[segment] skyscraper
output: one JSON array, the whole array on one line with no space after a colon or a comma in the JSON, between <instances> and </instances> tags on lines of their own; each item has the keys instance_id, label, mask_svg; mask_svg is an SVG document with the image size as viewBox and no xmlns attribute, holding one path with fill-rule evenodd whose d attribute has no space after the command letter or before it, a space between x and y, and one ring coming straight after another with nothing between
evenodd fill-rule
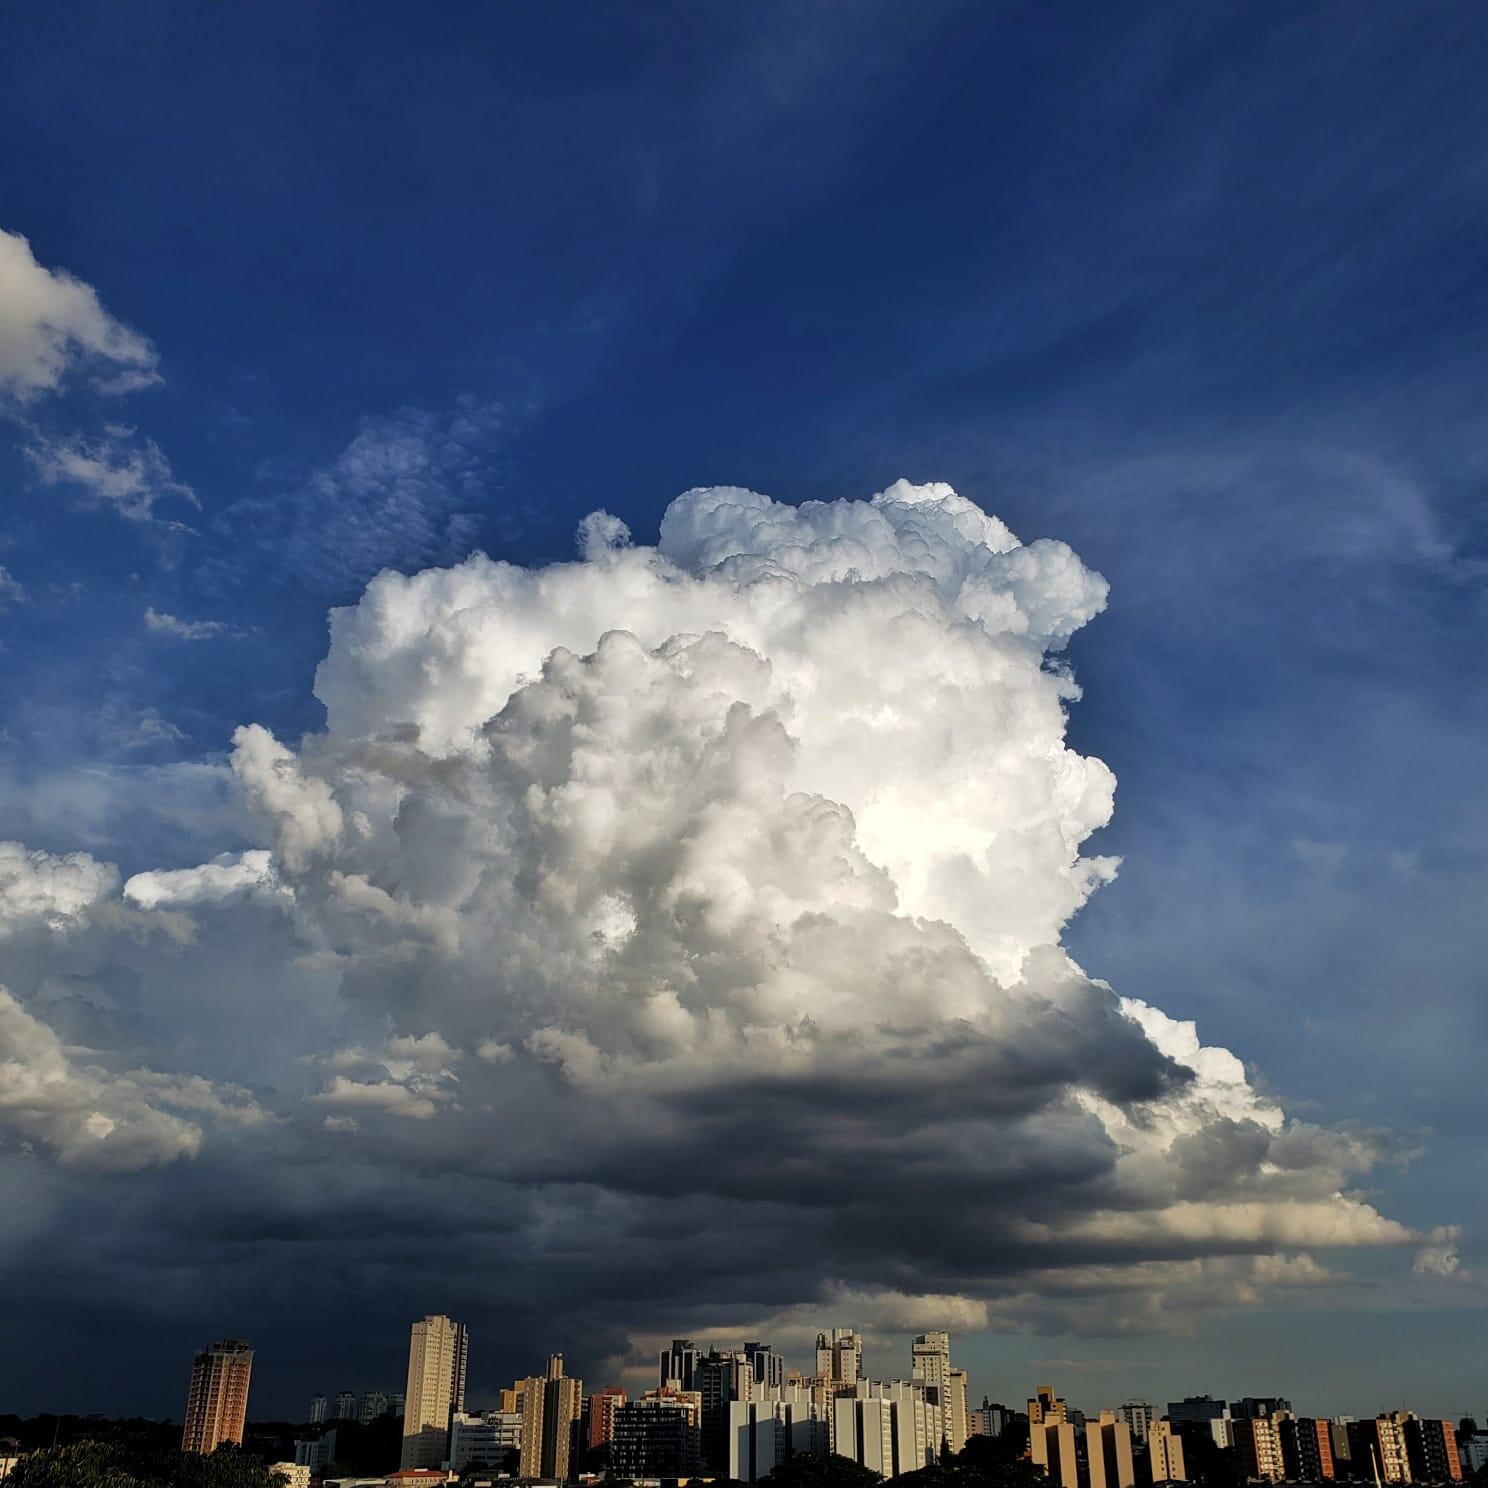
<instances>
[{"instance_id":1,"label":"skyscraper","mask_svg":"<svg viewBox=\"0 0 1488 1488\"><path fill-rule=\"evenodd\" d=\"M191 1376L181 1451L208 1454L224 1441L241 1445L254 1352L246 1340L228 1339L214 1344L196 1355Z\"/></svg>"},{"instance_id":2,"label":"skyscraper","mask_svg":"<svg viewBox=\"0 0 1488 1488\"><path fill-rule=\"evenodd\" d=\"M862 1346L860 1336L852 1328L833 1328L830 1333L819 1333L816 1346L817 1374L828 1383L853 1385L862 1375Z\"/></svg>"},{"instance_id":3,"label":"skyscraper","mask_svg":"<svg viewBox=\"0 0 1488 1488\"><path fill-rule=\"evenodd\" d=\"M334 1398L333 1419L350 1421L354 1419L356 1414L356 1397L353 1391L340 1391Z\"/></svg>"},{"instance_id":4,"label":"skyscraper","mask_svg":"<svg viewBox=\"0 0 1488 1488\"><path fill-rule=\"evenodd\" d=\"M615 1411L627 1402L627 1392L616 1386L609 1386L587 1398L587 1444L590 1451L597 1451L608 1446L613 1439Z\"/></svg>"},{"instance_id":5,"label":"skyscraper","mask_svg":"<svg viewBox=\"0 0 1488 1488\"><path fill-rule=\"evenodd\" d=\"M776 1389L783 1385L785 1380L785 1367L783 1357L775 1353L770 1344L754 1341L743 1344L742 1352L750 1363L755 1386L770 1389Z\"/></svg>"},{"instance_id":6,"label":"skyscraper","mask_svg":"<svg viewBox=\"0 0 1488 1488\"><path fill-rule=\"evenodd\" d=\"M519 1412L521 1423L519 1474L524 1477L555 1478L562 1481L571 1476L572 1453L583 1407L582 1380L564 1375L563 1355L550 1355L544 1377L533 1376L516 1382L510 1391L501 1391L501 1407Z\"/></svg>"},{"instance_id":7,"label":"skyscraper","mask_svg":"<svg viewBox=\"0 0 1488 1488\"><path fill-rule=\"evenodd\" d=\"M313 1396L310 1405L309 1424L323 1424L327 1417L327 1398L323 1393Z\"/></svg>"},{"instance_id":8,"label":"skyscraper","mask_svg":"<svg viewBox=\"0 0 1488 1488\"><path fill-rule=\"evenodd\" d=\"M916 1336L911 1344L913 1378L935 1388L944 1414L946 1444L952 1452L958 1452L964 1447L968 1433L968 1384L966 1371L951 1368L950 1335L944 1331L933 1331ZM941 1443L935 1443L937 1452Z\"/></svg>"},{"instance_id":9,"label":"skyscraper","mask_svg":"<svg viewBox=\"0 0 1488 1488\"><path fill-rule=\"evenodd\" d=\"M1156 1484L1183 1481L1187 1478L1182 1440L1173 1430L1169 1421L1162 1419L1150 1422L1148 1433L1149 1459L1152 1482Z\"/></svg>"},{"instance_id":10,"label":"skyscraper","mask_svg":"<svg viewBox=\"0 0 1488 1488\"><path fill-rule=\"evenodd\" d=\"M1065 1400L1054 1393L1052 1386L1044 1384L1036 1386L1035 1396L1029 1399L1027 1405L1028 1418L1031 1425L1055 1423L1065 1423L1068 1419L1068 1408Z\"/></svg>"},{"instance_id":11,"label":"skyscraper","mask_svg":"<svg viewBox=\"0 0 1488 1488\"><path fill-rule=\"evenodd\" d=\"M463 1410L468 1353L468 1337L465 1328L443 1315L430 1315L412 1325L405 1401L401 1468L437 1468L447 1459L450 1422L455 1411Z\"/></svg>"},{"instance_id":12,"label":"skyscraper","mask_svg":"<svg viewBox=\"0 0 1488 1488\"><path fill-rule=\"evenodd\" d=\"M669 1349L661 1351L659 1359L659 1386L665 1388L669 1382L676 1384L679 1389L690 1390L694 1388L694 1377L698 1352L697 1346L691 1339L673 1339Z\"/></svg>"},{"instance_id":13,"label":"skyscraper","mask_svg":"<svg viewBox=\"0 0 1488 1488\"><path fill-rule=\"evenodd\" d=\"M1154 1412L1151 1403L1138 1399L1129 1399L1118 1408L1118 1416L1129 1428L1134 1443L1145 1446L1154 1418Z\"/></svg>"}]
</instances>

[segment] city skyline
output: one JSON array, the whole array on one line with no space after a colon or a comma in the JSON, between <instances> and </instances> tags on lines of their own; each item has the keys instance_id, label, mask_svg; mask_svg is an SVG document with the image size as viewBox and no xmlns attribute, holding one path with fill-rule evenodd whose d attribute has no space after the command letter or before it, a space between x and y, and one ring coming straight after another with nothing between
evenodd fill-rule
<instances>
[{"instance_id":1,"label":"city skyline","mask_svg":"<svg viewBox=\"0 0 1488 1488\"><path fill-rule=\"evenodd\" d=\"M754 1378L769 1387L815 1375L842 1382L876 1376L913 1378L940 1385L939 1370L921 1368L927 1355L949 1360L951 1335L945 1329L876 1337L868 1349L859 1328L834 1322L816 1330L814 1346L793 1351L780 1350L767 1340L743 1342L727 1337L674 1335L659 1355L633 1351L624 1361L608 1360L588 1367L594 1394L615 1389L637 1393L684 1370L689 1380L696 1361L712 1353L770 1360L768 1376ZM1062 1379L1067 1393L1056 1400L1060 1410L1077 1409L1090 1418L1110 1409L1131 1427L1136 1440L1145 1440L1145 1426L1130 1413L1138 1405L1163 1416L1166 1407L1182 1402L1203 1410L1281 1406L1291 1409L1294 1397L1323 1417L1355 1417L1369 1402L1354 1400L1346 1408L1323 1407L1316 1388L1288 1387L1284 1365L1271 1371L1267 1383L1282 1389L1276 1396L1256 1397L1233 1387L1214 1393L1215 1381L1182 1381L1184 1390L1133 1392L1126 1375L1102 1370L1106 1383L1092 1383L1082 1391ZM450 1380L441 1414L447 1419L467 1407L481 1411L498 1409L510 1390L497 1365L467 1393L470 1330L442 1315L428 1314L405 1329L400 1365L390 1364L387 1373L413 1376L421 1331L433 1323L446 1330L440 1373L447 1364ZM304 1411L261 1412L258 1419L302 1420L308 1424L358 1418L373 1399L397 1416L405 1395L381 1389L371 1368L373 1385L314 1391L303 1399ZM1474 1417L1488 1430L1488 1398L1480 1406L1411 1398L1411 1385L1406 1382L1364 1415L1402 1410L1454 1420ZM968 1411L993 1398L1017 1409L1025 1386L1010 1365L998 1376L1004 1387L982 1386L958 1365L953 1373L968 1376L965 1386ZM220 1349L246 1350L250 1363L257 1352L250 1340L234 1339L198 1352L192 1391L201 1362ZM1034 1361L1043 1373L1080 1374L1068 1359ZM561 1350L548 1354L546 1369L563 1374L565 1353ZM839 1346L845 1339L851 1346L845 1373ZM339 1417L334 1407L345 1402L351 1415ZM958 1358L966 1341L957 1344Z\"/></svg>"},{"instance_id":2,"label":"city skyline","mask_svg":"<svg viewBox=\"0 0 1488 1488\"><path fill-rule=\"evenodd\" d=\"M212 1341L252 1340L255 1408L300 1412L315 1392L402 1395L432 1459L471 1403L510 1390L528 1460L559 1465L579 1389L637 1380L682 1338L871 1380L840 1423L865 1463L1042 1380L1087 1403L1268 1390L1324 1415L1408 1406L1460 1415L1488 1396L1488 1170L1484 1170L1488 840L1488 527L1483 518L1488 8L1346 0L1219 0L1204 6L792 0L406 7L269 0L249 8L20 0L0 51L0 1268L7 1287L0 1407L179 1412L183 1364ZM642 1459L653 1431L691 1450L690 1404L663 1395L618 1423ZM1124 1476L1120 1425L1041 1444L1062 1475L1074 1456ZM700 1377L702 1450L715 1453L738 1359L711 1359ZM756 1450L817 1424L785 1400L753 1424ZM129 1368L77 1340L131 1339ZM1252 1459L1283 1446L1242 1427Z\"/></svg>"}]
</instances>

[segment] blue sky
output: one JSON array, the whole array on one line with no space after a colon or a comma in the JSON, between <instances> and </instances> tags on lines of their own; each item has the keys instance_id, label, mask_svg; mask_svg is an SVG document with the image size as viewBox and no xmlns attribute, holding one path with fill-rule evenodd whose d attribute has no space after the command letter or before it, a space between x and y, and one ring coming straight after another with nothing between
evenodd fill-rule
<instances>
[{"instance_id":1,"label":"blue sky","mask_svg":"<svg viewBox=\"0 0 1488 1488\"><path fill-rule=\"evenodd\" d=\"M258 721L289 742L323 724L310 684L327 647L326 617L385 566L409 573L480 550L527 565L571 558L580 517L602 505L650 543L667 501L693 485L746 485L789 503L871 495L897 478L948 482L1026 538L1059 537L1111 582L1110 608L1074 639L1071 743L1115 770L1117 814L1093 845L1125 861L1064 937L1086 971L1199 1027L1311 1120L1387 1128L1399 1155L1369 1180L1389 1213L1417 1228L1460 1225L1462 1274L1450 1284L1367 1259L1304 1350L1290 1302L1207 1322L1188 1339L981 1334L965 1346L976 1389L1016 1398L1038 1360L1066 1360L1065 1393L1312 1390L1321 1409L1375 1410L1396 1402L1463 1411L1488 1394L1479 1345L1488 1204L1482 1166L1488 707L1483 690L1488 144L1480 101L1488 28L1477 6L1310 5L863 5L451 6L427 16L388 6L29 6L12 13L0 62L0 224L154 347L160 384L119 396L75 377L0 421L1 561L15 588L1 618L0 836L139 869L186 867L258 841L224 768L234 727ZM82 439L136 455L148 511L46 472L37 454ZM1378 1353L1405 1328L1416 1345L1382 1370Z\"/></svg>"}]
</instances>

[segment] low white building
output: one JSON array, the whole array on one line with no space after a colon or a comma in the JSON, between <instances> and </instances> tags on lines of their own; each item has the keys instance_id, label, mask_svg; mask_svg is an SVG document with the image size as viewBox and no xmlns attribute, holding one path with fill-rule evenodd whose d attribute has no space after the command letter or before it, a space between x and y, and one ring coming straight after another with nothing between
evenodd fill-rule
<instances>
[{"instance_id":1,"label":"low white building","mask_svg":"<svg viewBox=\"0 0 1488 1488\"><path fill-rule=\"evenodd\" d=\"M269 1468L270 1473L281 1477L284 1481L285 1488L308 1488L311 1480L311 1470L307 1464L286 1461L271 1464Z\"/></svg>"},{"instance_id":2,"label":"low white building","mask_svg":"<svg viewBox=\"0 0 1488 1488\"><path fill-rule=\"evenodd\" d=\"M808 1398L796 1397L783 1399L730 1402L728 1410L728 1476L736 1481L753 1482L765 1477L789 1457L798 1454L826 1455L830 1449L830 1432L826 1416ZM766 1392L787 1394L787 1390Z\"/></svg>"},{"instance_id":3,"label":"low white building","mask_svg":"<svg viewBox=\"0 0 1488 1488\"><path fill-rule=\"evenodd\" d=\"M510 1450L520 1452L522 1441L522 1412L491 1411L482 1413L455 1413L451 1424L449 1465L451 1471L458 1475L471 1465L499 1468Z\"/></svg>"},{"instance_id":4,"label":"low white building","mask_svg":"<svg viewBox=\"0 0 1488 1488\"><path fill-rule=\"evenodd\" d=\"M947 1413L943 1410L939 1390L919 1380L859 1381L853 1389L836 1394L832 1402L832 1450L888 1478L932 1465L938 1458L947 1434Z\"/></svg>"}]
</instances>

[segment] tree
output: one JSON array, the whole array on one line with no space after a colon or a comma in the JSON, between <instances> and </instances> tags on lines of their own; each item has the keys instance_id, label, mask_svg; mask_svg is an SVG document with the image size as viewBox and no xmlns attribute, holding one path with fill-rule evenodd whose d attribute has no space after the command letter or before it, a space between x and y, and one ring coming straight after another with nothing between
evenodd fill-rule
<instances>
[{"instance_id":1,"label":"tree","mask_svg":"<svg viewBox=\"0 0 1488 1488\"><path fill-rule=\"evenodd\" d=\"M1004 1437L972 1436L960 1452L947 1454L932 1466L902 1475L895 1482L909 1488L1048 1488L1044 1474L1021 1456L1020 1443L1010 1436Z\"/></svg>"},{"instance_id":2,"label":"tree","mask_svg":"<svg viewBox=\"0 0 1488 1488\"><path fill-rule=\"evenodd\" d=\"M834 1454L824 1455L797 1452L775 1467L762 1481L774 1488L877 1488L881 1481L879 1475L846 1457Z\"/></svg>"},{"instance_id":3,"label":"tree","mask_svg":"<svg viewBox=\"0 0 1488 1488\"><path fill-rule=\"evenodd\" d=\"M210 1455L183 1453L158 1446L88 1440L65 1446L34 1451L22 1459L8 1475L5 1488L283 1488L283 1480L270 1473L263 1461L232 1446L222 1446Z\"/></svg>"}]
</instances>

